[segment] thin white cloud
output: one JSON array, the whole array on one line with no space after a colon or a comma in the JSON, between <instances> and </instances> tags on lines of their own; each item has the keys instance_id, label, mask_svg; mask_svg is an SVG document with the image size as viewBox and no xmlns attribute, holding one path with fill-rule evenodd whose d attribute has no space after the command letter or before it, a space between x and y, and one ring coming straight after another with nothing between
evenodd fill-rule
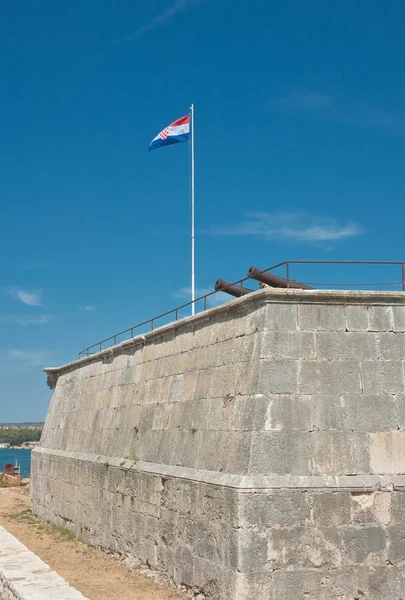
<instances>
[{"instance_id":1,"label":"thin white cloud","mask_svg":"<svg viewBox=\"0 0 405 600\"><path fill-rule=\"evenodd\" d=\"M207 233L220 236L255 236L270 240L278 240L290 242L305 243L335 241L359 235L363 232L356 224L340 222L334 219L308 215L304 213L247 213L245 221L234 225L218 226L213 225Z\"/></svg>"},{"instance_id":2,"label":"thin white cloud","mask_svg":"<svg viewBox=\"0 0 405 600\"><path fill-rule=\"evenodd\" d=\"M44 325L48 323L52 320L52 315L43 314L36 317L29 317L25 315L14 315L0 314L0 324L18 324L22 326L33 325Z\"/></svg>"},{"instance_id":3,"label":"thin white cloud","mask_svg":"<svg viewBox=\"0 0 405 600\"><path fill-rule=\"evenodd\" d=\"M39 289L35 290L26 290L19 288L9 288L8 292L13 298L22 302L25 304L32 306L42 306L42 300L43 290Z\"/></svg>"},{"instance_id":4,"label":"thin white cloud","mask_svg":"<svg viewBox=\"0 0 405 600\"><path fill-rule=\"evenodd\" d=\"M211 307L218 306L230 300L230 296L223 292L217 292L209 296L206 301L207 307ZM183 287L175 293L173 296L187 302L191 301L191 287ZM211 287L204 287L195 289L195 297L199 298L215 291L213 286ZM203 307L203 301L198 302L200 303L196 303L196 309L201 310Z\"/></svg>"},{"instance_id":5,"label":"thin white cloud","mask_svg":"<svg viewBox=\"0 0 405 600\"><path fill-rule=\"evenodd\" d=\"M36 367L45 366L47 354L45 351L27 351L16 349L8 349L7 353L7 357L12 361L18 365L22 367Z\"/></svg>"},{"instance_id":6,"label":"thin white cloud","mask_svg":"<svg viewBox=\"0 0 405 600\"><path fill-rule=\"evenodd\" d=\"M191 287L186 287L181 288L173 294L176 298L188 300L192 301L191 300ZM214 291L213 288L205 287L197 288L199 287L195 288L195 297L197 298L205 295L210 293Z\"/></svg>"},{"instance_id":7,"label":"thin white cloud","mask_svg":"<svg viewBox=\"0 0 405 600\"><path fill-rule=\"evenodd\" d=\"M87 311L93 311L95 310L95 306L91 305L88 305L81 307L80 310Z\"/></svg>"},{"instance_id":8,"label":"thin white cloud","mask_svg":"<svg viewBox=\"0 0 405 600\"><path fill-rule=\"evenodd\" d=\"M57 266L57 263L52 261L32 261L34 262L29 262L22 268L25 270L48 269Z\"/></svg>"},{"instance_id":9,"label":"thin white cloud","mask_svg":"<svg viewBox=\"0 0 405 600\"><path fill-rule=\"evenodd\" d=\"M59 263L48 261L34 261L28 262L24 264L7 261L8 262L0 262L0 269L5 269L13 271L13 272L18 271L26 271L37 270L42 269L40 270L48 269L56 267Z\"/></svg>"},{"instance_id":10,"label":"thin white cloud","mask_svg":"<svg viewBox=\"0 0 405 600\"><path fill-rule=\"evenodd\" d=\"M189 9L195 7L206 0L177 0L169 6L161 13L157 15L148 23L136 29L127 37L127 41L135 41L143 34L151 30L164 25L176 16L176 15Z\"/></svg>"},{"instance_id":11,"label":"thin white cloud","mask_svg":"<svg viewBox=\"0 0 405 600\"><path fill-rule=\"evenodd\" d=\"M276 108L301 114L311 118L346 124L364 128L368 128L395 135L405 134L405 118L390 114L387 110L383 109L355 100L312 91L301 91L287 95L269 98L268 105L272 110Z\"/></svg>"}]
</instances>

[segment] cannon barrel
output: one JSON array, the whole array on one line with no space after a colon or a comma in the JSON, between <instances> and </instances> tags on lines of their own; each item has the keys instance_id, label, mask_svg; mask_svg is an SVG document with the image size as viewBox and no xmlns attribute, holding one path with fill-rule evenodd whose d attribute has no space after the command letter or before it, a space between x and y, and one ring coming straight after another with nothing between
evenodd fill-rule
<instances>
[{"instance_id":1,"label":"cannon barrel","mask_svg":"<svg viewBox=\"0 0 405 600\"><path fill-rule=\"evenodd\" d=\"M295 280L288 280L284 278L280 277L268 272L264 272L256 267L255 266L251 266L248 271L248 277L267 284L273 287L284 288L288 287L294 289L315 289L310 286L303 283L298 282Z\"/></svg>"},{"instance_id":2,"label":"cannon barrel","mask_svg":"<svg viewBox=\"0 0 405 600\"><path fill-rule=\"evenodd\" d=\"M215 282L215 291L222 291L227 293L235 297L240 297L253 292L254 290L247 288L237 284L232 284L220 278Z\"/></svg>"}]
</instances>

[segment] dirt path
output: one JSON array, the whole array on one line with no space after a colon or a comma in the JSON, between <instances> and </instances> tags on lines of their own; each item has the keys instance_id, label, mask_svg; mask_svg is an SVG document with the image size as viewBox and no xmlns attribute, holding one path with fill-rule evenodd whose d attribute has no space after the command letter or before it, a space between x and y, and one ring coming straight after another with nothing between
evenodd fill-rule
<instances>
[{"instance_id":1,"label":"dirt path","mask_svg":"<svg viewBox=\"0 0 405 600\"><path fill-rule=\"evenodd\" d=\"M31 514L28 488L0 488L0 524L50 566L72 586L78 590L89 600L112 600L117 597L123 600L186 600L187 594L166 586L155 584L143 575L132 572L116 558L69 537L55 527L45 524Z\"/></svg>"}]
</instances>

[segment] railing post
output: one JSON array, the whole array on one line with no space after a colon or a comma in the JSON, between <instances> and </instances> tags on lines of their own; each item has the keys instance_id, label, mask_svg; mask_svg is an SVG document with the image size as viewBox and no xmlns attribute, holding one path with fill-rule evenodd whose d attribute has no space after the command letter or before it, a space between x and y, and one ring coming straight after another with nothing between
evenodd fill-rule
<instances>
[{"instance_id":1,"label":"railing post","mask_svg":"<svg viewBox=\"0 0 405 600\"><path fill-rule=\"evenodd\" d=\"M139 327L145 327L150 323L151 330L154 331L154 321L174 314L176 322L180 317L179 311L184 309L190 306L195 307L197 301L203 300L204 311L207 310L207 294L201 297L169 311L150 320L142 322L135 326L94 344L86 349L80 351L78 355L79 359L90 356L96 353L98 348L100 353L103 349L103 344L105 344L106 348L110 347L112 340L115 346L119 336L125 336L129 331L132 338L137 328L139 332ZM318 264L371 265L382 265L401 266L401 290L405 293L405 261L316 261L292 260L291 265L302 264ZM295 280L291 278L290 268L290 261L285 261L264 270L261 273L267 273L285 265L286 273L286 289L293 289L296 287ZM377 284L364 283L340 284L329 283L331 284L320 283L315 285L324 286L326 285L333 286L339 285L340 287L348 285L358 286L360 285L364 287ZM249 279L249 277L235 282L232 286L239 286L243 291L243 283ZM379 282L379 285L392 285L396 286L400 283L396 281L394 282ZM260 272L255 274L260 276ZM290 287L293 282L293 288Z\"/></svg>"}]
</instances>

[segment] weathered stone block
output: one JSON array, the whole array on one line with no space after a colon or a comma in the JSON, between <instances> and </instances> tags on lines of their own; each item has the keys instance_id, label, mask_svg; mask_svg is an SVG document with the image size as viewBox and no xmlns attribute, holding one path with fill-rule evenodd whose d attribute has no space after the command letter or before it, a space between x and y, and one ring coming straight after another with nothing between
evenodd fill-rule
<instances>
[{"instance_id":1,"label":"weathered stone block","mask_svg":"<svg viewBox=\"0 0 405 600\"><path fill-rule=\"evenodd\" d=\"M267 559L267 551L268 541L264 532L241 530L239 534L238 545L238 560L237 567L238 571L246 573L246 572L259 571L266 565Z\"/></svg>"},{"instance_id":2,"label":"weathered stone block","mask_svg":"<svg viewBox=\"0 0 405 600\"><path fill-rule=\"evenodd\" d=\"M159 452L159 446L162 434L161 430L151 430L146 432L144 436L139 440L138 452L137 456L142 460L145 460L151 462L158 462Z\"/></svg>"},{"instance_id":3,"label":"weathered stone block","mask_svg":"<svg viewBox=\"0 0 405 600\"><path fill-rule=\"evenodd\" d=\"M368 330L371 331L393 331L394 326L393 323L393 314L391 306L369 306L368 309L368 315L369 319Z\"/></svg>"},{"instance_id":4,"label":"weathered stone block","mask_svg":"<svg viewBox=\"0 0 405 600\"><path fill-rule=\"evenodd\" d=\"M269 600L274 596L272 596L273 584L272 577L268 572L260 573L256 572L240 573L238 572L236 576L235 584L232 590L232 596L228 596L231 598L236 598L240 600L264 599Z\"/></svg>"},{"instance_id":5,"label":"weathered stone block","mask_svg":"<svg viewBox=\"0 0 405 600\"><path fill-rule=\"evenodd\" d=\"M391 502L392 494L387 492L367 492L365 493L357 492L351 494L351 499L352 519L354 523L365 525L387 525L391 519Z\"/></svg>"},{"instance_id":6,"label":"weathered stone block","mask_svg":"<svg viewBox=\"0 0 405 600\"><path fill-rule=\"evenodd\" d=\"M260 366L257 392L263 394L272 394L293 393L297 392L298 367L299 367L298 361L294 360L262 360Z\"/></svg>"},{"instance_id":7,"label":"weathered stone block","mask_svg":"<svg viewBox=\"0 0 405 600\"><path fill-rule=\"evenodd\" d=\"M402 566L398 568L392 567L388 568L384 566L370 570L368 575L369 581L368 583L369 595L370 600L381 600L387 598L394 600L403 600L404 596L405 582L405 574Z\"/></svg>"},{"instance_id":8,"label":"weathered stone block","mask_svg":"<svg viewBox=\"0 0 405 600\"><path fill-rule=\"evenodd\" d=\"M396 361L405 359L405 332L400 333L388 332L382 332L378 334L378 343L379 357L383 360L392 360Z\"/></svg>"},{"instance_id":9,"label":"weathered stone block","mask_svg":"<svg viewBox=\"0 0 405 600\"><path fill-rule=\"evenodd\" d=\"M350 305L346 305L345 309L346 323L346 330L350 332L355 332L359 331L363 332L367 331L368 327L368 314L367 307L363 306Z\"/></svg>"},{"instance_id":10,"label":"weathered stone block","mask_svg":"<svg viewBox=\"0 0 405 600\"><path fill-rule=\"evenodd\" d=\"M196 401L184 402L180 402L173 405L172 416L170 423L170 427L179 427L185 430L203 430L206 428L208 412L208 402L203 400L194 400Z\"/></svg>"},{"instance_id":11,"label":"weathered stone block","mask_svg":"<svg viewBox=\"0 0 405 600\"><path fill-rule=\"evenodd\" d=\"M316 474L354 475L359 474L366 474L370 472L369 442L367 434L329 431L328 432L314 431L308 434L308 438L311 449L311 473Z\"/></svg>"},{"instance_id":12,"label":"weathered stone block","mask_svg":"<svg viewBox=\"0 0 405 600\"><path fill-rule=\"evenodd\" d=\"M181 329L177 329L174 335L174 338L172 342L172 350L169 354L178 354L183 352L187 352L193 348L194 342L194 328L191 326L187 327L187 326Z\"/></svg>"},{"instance_id":13,"label":"weathered stone block","mask_svg":"<svg viewBox=\"0 0 405 600\"><path fill-rule=\"evenodd\" d=\"M232 425L231 429L238 431L240 430L249 431L263 430L265 426L269 401L265 395L256 394L249 396L238 396L232 401L234 404L234 411Z\"/></svg>"},{"instance_id":14,"label":"weathered stone block","mask_svg":"<svg viewBox=\"0 0 405 600\"><path fill-rule=\"evenodd\" d=\"M337 331L345 331L346 327L346 321L344 305L312 304L300 304L297 306L298 310L298 328L302 331L326 331L330 332Z\"/></svg>"},{"instance_id":15,"label":"weathered stone block","mask_svg":"<svg viewBox=\"0 0 405 600\"><path fill-rule=\"evenodd\" d=\"M310 395L293 395L282 394L278 395L271 395L268 400L267 414L264 429L269 430L282 431L280 430L295 431L340 430L344 428L344 417L342 404L340 396Z\"/></svg>"},{"instance_id":16,"label":"weathered stone block","mask_svg":"<svg viewBox=\"0 0 405 600\"><path fill-rule=\"evenodd\" d=\"M336 567L342 563L343 555L342 547L339 530L332 527L326 528L322 528L307 526L297 526L299 527L281 529L276 527L269 532L269 538L268 555L271 566L274 570L287 567L298 569L308 566L313 568L317 568L321 567L325 568Z\"/></svg>"},{"instance_id":17,"label":"weathered stone block","mask_svg":"<svg viewBox=\"0 0 405 600\"><path fill-rule=\"evenodd\" d=\"M405 305L401 305L403 306L392 306L393 319L394 327L394 331L398 331L405 332Z\"/></svg>"},{"instance_id":18,"label":"weathered stone block","mask_svg":"<svg viewBox=\"0 0 405 600\"><path fill-rule=\"evenodd\" d=\"M344 429L350 431L367 432L371 432L387 430L396 430L398 421L397 412L397 404L393 395L359 395L355 396L349 395L343 397Z\"/></svg>"},{"instance_id":19,"label":"weathered stone block","mask_svg":"<svg viewBox=\"0 0 405 600\"><path fill-rule=\"evenodd\" d=\"M274 330L276 331L266 331L264 334L261 357L267 359L298 359L302 358L309 359L316 359L315 340L315 334L306 332Z\"/></svg>"},{"instance_id":20,"label":"weathered stone block","mask_svg":"<svg viewBox=\"0 0 405 600\"><path fill-rule=\"evenodd\" d=\"M222 600L222 597L227 600L233 597L227 594L228 584L228 573L223 570L217 563L200 557L193 557L193 585L198 589L204 590L205 595L214 600ZM175 581L181 582L181 579L175 576Z\"/></svg>"},{"instance_id":21,"label":"weathered stone block","mask_svg":"<svg viewBox=\"0 0 405 600\"><path fill-rule=\"evenodd\" d=\"M336 395L348 393L357 394L361 393L360 382L360 364L353 360L347 361L332 362L320 361L303 361L300 367L298 387L299 391L304 394L329 394Z\"/></svg>"},{"instance_id":22,"label":"weathered stone block","mask_svg":"<svg viewBox=\"0 0 405 600\"><path fill-rule=\"evenodd\" d=\"M343 537L343 542L345 546L349 562L356 565L360 564L366 561L377 561L380 565L384 557L386 546L386 537L384 529L380 527L357 528L351 527L344 532ZM373 557L374 554L378 556Z\"/></svg>"},{"instance_id":23,"label":"weathered stone block","mask_svg":"<svg viewBox=\"0 0 405 600\"><path fill-rule=\"evenodd\" d=\"M259 393L259 378L261 369L261 365L259 361L252 361L240 364L238 368L237 379L235 389L235 394L244 396Z\"/></svg>"},{"instance_id":24,"label":"weathered stone block","mask_svg":"<svg viewBox=\"0 0 405 600\"><path fill-rule=\"evenodd\" d=\"M243 341L239 338L227 340L216 345L212 350L214 356L215 367L255 360L259 358L262 342L263 333L250 334L252 335L243 336Z\"/></svg>"},{"instance_id":25,"label":"weathered stone block","mask_svg":"<svg viewBox=\"0 0 405 600\"><path fill-rule=\"evenodd\" d=\"M196 467L199 459L198 458L201 445L201 431L188 431L178 428L173 446L173 452L171 455L171 463L174 465L181 466ZM160 450L159 454L163 463L165 463L166 457L170 455L170 451L166 444L160 446Z\"/></svg>"},{"instance_id":26,"label":"weathered stone block","mask_svg":"<svg viewBox=\"0 0 405 600\"><path fill-rule=\"evenodd\" d=\"M405 431L391 431L387 432L369 433L371 442L370 453L370 466L373 473L397 473L395 474L405 473Z\"/></svg>"},{"instance_id":27,"label":"weathered stone block","mask_svg":"<svg viewBox=\"0 0 405 600\"><path fill-rule=\"evenodd\" d=\"M279 525L282 526L292 526L309 521L310 517L310 507L308 494L301 491L292 491L269 492L265 491L244 492L239 495L239 512L240 526L246 529L253 528L264 532L267 528Z\"/></svg>"},{"instance_id":28,"label":"weathered stone block","mask_svg":"<svg viewBox=\"0 0 405 600\"><path fill-rule=\"evenodd\" d=\"M245 333L248 335L252 333L260 332L269 327L269 321L267 312L268 306L257 306L254 311L251 312L251 314L246 315L246 322L245 326L246 328Z\"/></svg>"},{"instance_id":29,"label":"weathered stone block","mask_svg":"<svg viewBox=\"0 0 405 600\"><path fill-rule=\"evenodd\" d=\"M157 404L154 414L152 426L153 429L168 429L169 427L173 409L173 408L178 405L174 404L163 403L161 404ZM126 421L131 425L133 421Z\"/></svg>"},{"instance_id":30,"label":"weathered stone block","mask_svg":"<svg viewBox=\"0 0 405 600\"><path fill-rule=\"evenodd\" d=\"M252 433L243 431L236 431L234 434L229 436L228 439L227 450L223 446L222 449L225 453L226 458L224 466L224 470L229 473L239 473L241 474L247 472L249 464Z\"/></svg>"},{"instance_id":31,"label":"weathered stone block","mask_svg":"<svg viewBox=\"0 0 405 600\"><path fill-rule=\"evenodd\" d=\"M182 400L183 396L184 378L184 374L176 374L171 377L170 390L169 395L169 399L168 397L169 402L178 402Z\"/></svg>"},{"instance_id":32,"label":"weathered stone block","mask_svg":"<svg viewBox=\"0 0 405 600\"><path fill-rule=\"evenodd\" d=\"M229 433L222 431L207 431L204 436L204 440L200 447L195 466L196 468L219 471L224 471L227 459L227 454L230 441Z\"/></svg>"},{"instance_id":33,"label":"weathered stone block","mask_svg":"<svg viewBox=\"0 0 405 600\"><path fill-rule=\"evenodd\" d=\"M354 360L372 360L377 358L377 345L376 334L372 333L348 332L318 332L315 334L316 354L317 360L328 360L333 361L353 359Z\"/></svg>"},{"instance_id":34,"label":"weathered stone block","mask_svg":"<svg viewBox=\"0 0 405 600\"><path fill-rule=\"evenodd\" d=\"M392 500L391 525L395 525L405 528L405 492L394 492L391 494Z\"/></svg>"},{"instance_id":35,"label":"weathered stone block","mask_svg":"<svg viewBox=\"0 0 405 600\"><path fill-rule=\"evenodd\" d=\"M252 440L251 457L249 467L249 473L270 475L271 474L298 474L303 475L310 474L310 467L311 451L308 446L309 434L303 433L297 433L293 438L289 432L258 432L252 434ZM296 452L297 444L300 448L300 453Z\"/></svg>"},{"instance_id":36,"label":"weathered stone block","mask_svg":"<svg viewBox=\"0 0 405 600\"><path fill-rule=\"evenodd\" d=\"M208 368L199 371L197 377L195 393L194 395L195 399L210 398L210 391L212 380L213 370L212 368Z\"/></svg>"},{"instance_id":37,"label":"weathered stone block","mask_svg":"<svg viewBox=\"0 0 405 600\"><path fill-rule=\"evenodd\" d=\"M323 591L322 580L326 578L322 573L314 569L298 570L283 570L279 569L273 573L272 577L273 581L273 585L271 591L270 600L329 600L332 596L322 596Z\"/></svg>"},{"instance_id":38,"label":"weathered stone block","mask_svg":"<svg viewBox=\"0 0 405 600\"><path fill-rule=\"evenodd\" d=\"M203 368L206 363L207 348L193 348L183 353L183 358L182 371L185 373L194 371L198 371Z\"/></svg>"},{"instance_id":39,"label":"weathered stone block","mask_svg":"<svg viewBox=\"0 0 405 600\"><path fill-rule=\"evenodd\" d=\"M213 370L213 372L210 390L210 398L217 398L221 397L224 398L229 395L234 396L235 392L238 373L239 371L237 365L228 365L223 367L219 367Z\"/></svg>"},{"instance_id":40,"label":"weathered stone block","mask_svg":"<svg viewBox=\"0 0 405 600\"><path fill-rule=\"evenodd\" d=\"M233 429L233 425L235 408L235 396L229 396L229 398L214 398L206 402L208 408L206 425L208 430L217 430L228 431Z\"/></svg>"},{"instance_id":41,"label":"weathered stone block","mask_svg":"<svg viewBox=\"0 0 405 600\"><path fill-rule=\"evenodd\" d=\"M400 360L378 360L380 361L362 363L362 381L365 394L403 394L405 390L403 375L402 364Z\"/></svg>"},{"instance_id":42,"label":"weathered stone block","mask_svg":"<svg viewBox=\"0 0 405 600\"><path fill-rule=\"evenodd\" d=\"M349 492L329 492L321 491L323 492L313 494L312 500L313 518L317 527L336 527L350 523L351 497Z\"/></svg>"},{"instance_id":43,"label":"weathered stone block","mask_svg":"<svg viewBox=\"0 0 405 600\"><path fill-rule=\"evenodd\" d=\"M210 522L215 522L229 525L233 530L239 527L238 510L238 490L234 488L219 487L210 485L202 485L196 484L196 498L192 505L194 508L196 517L201 518L203 521L210 520Z\"/></svg>"},{"instance_id":44,"label":"weathered stone block","mask_svg":"<svg viewBox=\"0 0 405 600\"><path fill-rule=\"evenodd\" d=\"M401 526L393 526L388 528L389 541L388 558L395 565L404 561L405 559L405 527Z\"/></svg>"},{"instance_id":45,"label":"weathered stone block","mask_svg":"<svg viewBox=\"0 0 405 600\"><path fill-rule=\"evenodd\" d=\"M197 379L198 373L197 371L191 371L184 374L184 379L182 399L184 401L193 401L195 393Z\"/></svg>"},{"instance_id":46,"label":"weathered stone block","mask_svg":"<svg viewBox=\"0 0 405 600\"><path fill-rule=\"evenodd\" d=\"M295 331L297 328L297 307L295 304L271 303L266 306L265 319L265 329L271 331L283 330L286 331Z\"/></svg>"}]
</instances>

